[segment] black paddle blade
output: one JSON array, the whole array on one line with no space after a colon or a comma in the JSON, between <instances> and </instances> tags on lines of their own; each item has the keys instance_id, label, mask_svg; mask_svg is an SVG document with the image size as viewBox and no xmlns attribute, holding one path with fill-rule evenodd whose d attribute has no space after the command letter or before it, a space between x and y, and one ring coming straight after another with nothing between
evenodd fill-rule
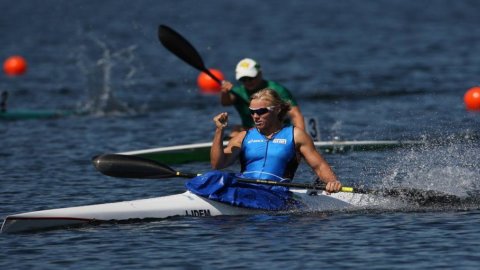
<instances>
[{"instance_id":1,"label":"black paddle blade","mask_svg":"<svg viewBox=\"0 0 480 270\"><path fill-rule=\"evenodd\" d=\"M97 156L92 159L93 164L97 170L103 174L114 177L128 178L156 179L161 178L169 178L177 176L175 171L166 165L160 164L154 161L136 156L113 154L105 154Z\"/></svg>"},{"instance_id":2,"label":"black paddle blade","mask_svg":"<svg viewBox=\"0 0 480 270\"><path fill-rule=\"evenodd\" d=\"M160 25L158 31L158 36L160 41L163 45L167 49L178 57L192 66L200 70L206 70L205 66L201 57L195 48L182 36L171 28L164 25Z\"/></svg>"},{"instance_id":3,"label":"black paddle blade","mask_svg":"<svg viewBox=\"0 0 480 270\"><path fill-rule=\"evenodd\" d=\"M201 57L195 48L182 36L171 28L165 25L160 25L158 29L158 37L163 46L178 57L190 65L197 69L206 73L213 79L220 84L222 82L210 72L205 66L203 61Z\"/></svg>"}]
</instances>

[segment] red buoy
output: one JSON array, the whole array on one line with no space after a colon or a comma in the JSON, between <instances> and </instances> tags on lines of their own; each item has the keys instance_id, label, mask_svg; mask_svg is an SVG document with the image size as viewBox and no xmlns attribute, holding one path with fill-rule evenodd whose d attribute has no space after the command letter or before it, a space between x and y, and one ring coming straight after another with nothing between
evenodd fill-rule
<instances>
[{"instance_id":1,"label":"red buoy","mask_svg":"<svg viewBox=\"0 0 480 270\"><path fill-rule=\"evenodd\" d=\"M480 86L476 86L471 88L465 93L464 98L464 102L467 110L474 111L480 111Z\"/></svg>"},{"instance_id":2,"label":"red buoy","mask_svg":"<svg viewBox=\"0 0 480 270\"><path fill-rule=\"evenodd\" d=\"M27 63L25 59L21 56L16 55L10 57L5 60L3 67L5 73L9 76L17 76L21 75L25 73L27 69Z\"/></svg>"},{"instance_id":3,"label":"red buoy","mask_svg":"<svg viewBox=\"0 0 480 270\"><path fill-rule=\"evenodd\" d=\"M204 72L202 72L198 75L197 80L197 84L200 89L203 93L217 93L221 91L221 84L217 82L207 74ZM220 70L214 69L209 69L209 70L214 76L220 80L224 80L224 76Z\"/></svg>"}]
</instances>

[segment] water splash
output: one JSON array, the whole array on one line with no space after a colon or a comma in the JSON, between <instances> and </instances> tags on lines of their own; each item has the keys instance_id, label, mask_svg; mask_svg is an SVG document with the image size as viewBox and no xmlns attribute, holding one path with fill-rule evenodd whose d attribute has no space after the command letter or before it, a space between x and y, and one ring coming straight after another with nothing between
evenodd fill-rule
<instances>
[{"instance_id":1,"label":"water splash","mask_svg":"<svg viewBox=\"0 0 480 270\"><path fill-rule=\"evenodd\" d=\"M78 66L86 78L86 82L87 100L78 105L79 111L96 116L113 115L131 115L136 113L135 109L131 108L128 104L116 98L115 91L119 89L121 84L127 89L130 85L132 79L136 73L137 69L134 64L136 58L134 53L136 49L136 45L134 45L114 51L104 42L97 38L91 35L86 35L97 46L96 48L101 50L101 58L95 61L90 59L99 54L92 51L95 48L84 49L78 60Z\"/></svg>"},{"instance_id":2,"label":"water splash","mask_svg":"<svg viewBox=\"0 0 480 270\"><path fill-rule=\"evenodd\" d=\"M393 157L389 161L390 167L386 169L382 182L383 187L406 187L421 190L429 190L442 192L446 194L451 194L463 199L476 202L480 193L480 155L480 150L477 140L454 141L447 139L445 140L437 140L429 143L419 148L414 148L400 151Z\"/></svg>"}]
</instances>

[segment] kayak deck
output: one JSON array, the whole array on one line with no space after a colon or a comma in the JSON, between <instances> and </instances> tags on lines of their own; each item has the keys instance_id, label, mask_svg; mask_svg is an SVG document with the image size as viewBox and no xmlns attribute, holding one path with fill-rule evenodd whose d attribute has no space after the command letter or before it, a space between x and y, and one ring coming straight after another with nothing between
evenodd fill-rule
<instances>
[{"instance_id":1,"label":"kayak deck","mask_svg":"<svg viewBox=\"0 0 480 270\"><path fill-rule=\"evenodd\" d=\"M5 219L0 232L16 232L47 229L50 228L77 225L94 222L111 221L116 221L140 219L158 219L176 216L203 216L226 215L235 215L250 212L250 209L243 209L204 199L189 192L181 194L155 198L130 201L64 208L31 212L9 216Z\"/></svg>"},{"instance_id":2,"label":"kayak deck","mask_svg":"<svg viewBox=\"0 0 480 270\"><path fill-rule=\"evenodd\" d=\"M78 226L84 224L118 221L140 220L147 219L161 219L178 216L208 216L231 215L248 215L268 212L263 210L244 208L234 206L206 199L188 191L184 193L161 197L146 199L112 203L72 207L38 211L6 216L1 229L1 233L11 233L43 230L64 227ZM346 193L341 192L328 195L324 192L313 194L306 190L291 190L294 194L294 199L301 203L302 207L301 211L328 211L339 210L357 207L370 207L384 203L385 199L366 194Z\"/></svg>"}]
</instances>

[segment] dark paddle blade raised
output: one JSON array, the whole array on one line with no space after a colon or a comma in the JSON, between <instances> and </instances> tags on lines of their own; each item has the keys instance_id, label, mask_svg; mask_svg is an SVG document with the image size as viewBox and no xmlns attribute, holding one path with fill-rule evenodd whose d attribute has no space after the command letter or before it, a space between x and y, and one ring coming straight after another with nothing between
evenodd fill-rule
<instances>
[{"instance_id":1,"label":"dark paddle blade raised","mask_svg":"<svg viewBox=\"0 0 480 270\"><path fill-rule=\"evenodd\" d=\"M195 48L181 35L177 32L171 28L165 25L160 25L158 29L158 37L163 46L175 55L184 61L198 70L205 72L207 74L218 83L222 82L210 72L205 66L203 60Z\"/></svg>"}]
</instances>

